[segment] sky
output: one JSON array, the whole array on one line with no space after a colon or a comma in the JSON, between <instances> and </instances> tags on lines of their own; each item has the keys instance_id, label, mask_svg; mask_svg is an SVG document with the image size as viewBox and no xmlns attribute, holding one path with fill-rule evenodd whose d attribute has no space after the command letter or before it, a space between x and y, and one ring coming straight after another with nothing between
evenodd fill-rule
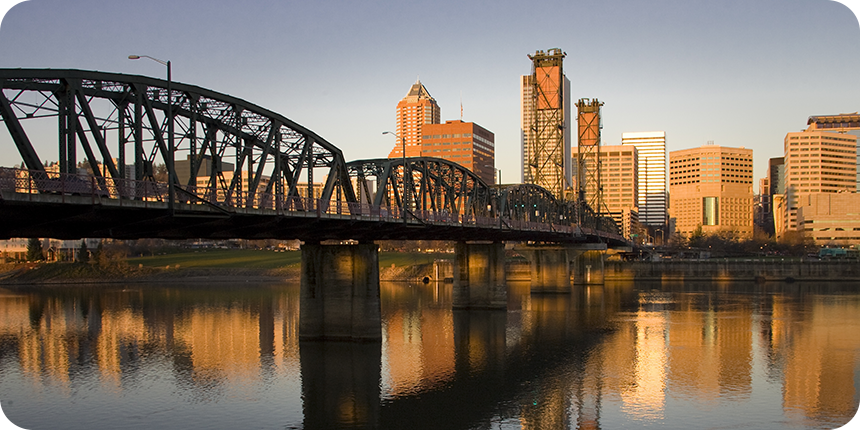
<instances>
[{"instance_id":1,"label":"sky","mask_svg":"<svg viewBox=\"0 0 860 430\"><path fill-rule=\"evenodd\" d=\"M668 151L699 147L712 140L716 145L753 148L755 180L766 175L767 159L782 156L784 134L805 129L808 116L860 112L860 23L848 7L832 0L536 0L531 2L452 0L425 2L403 0L359 1L207 0L27 0L10 8L0 25L0 68L71 68L165 77L165 67L153 61L129 61L128 54L146 55L171 61L173 79L234 96L278 113L310 129L341 149L347 160L386 157L397 139L381 132L395 129L395 107L418 78L441 106L442 120L460 119L477 123L495 134L496 165L505 183L520 182L520 76L532 73L528 54L557 47L565 51L564 71L571 82L572 99L596 98L604 102L602 144L620 144L622 132L665 130ZM21 162L5 128L0 128L0 166Z\"/></svg>"}]
</instances>

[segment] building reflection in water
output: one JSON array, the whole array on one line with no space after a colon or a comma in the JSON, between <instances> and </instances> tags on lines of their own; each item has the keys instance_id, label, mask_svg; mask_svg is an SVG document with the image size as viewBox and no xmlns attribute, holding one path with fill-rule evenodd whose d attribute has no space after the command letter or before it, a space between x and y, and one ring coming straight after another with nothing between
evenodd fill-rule
<instances>
[{"instance_id":1,"label":"building reflection in water","mask_svg":"<svg viewBox=\"0 0 860 430\"><path fill-rule=\"evenodd\" d=\"M383 396L389 398L415 394L440 387L453 377L455 364L454 322L452 308L450 284L437 283L417 286L399 283L381 282L381 300L383 327Z\"/></svg>"},{"instance_id":2,"label":"building reflection in water","mask_svg":"<svg viewBox=\"0 0 860 430\"><path fill-rule=\"evenodd\" d=\"M72 377L97 371L102 385L117 391L122 391L123 381L133 377L138 367L152 357L169 357L173 370L186 388L221 386L240 390L260 380L274 367L298 372L298 297L296 291L278 291L264 289L250 294L235 290L211 288L205 290L154 288L121 289L64 287L50 293L0 294L0 359L9 360L11 354L17 355L18 364L31 383L69 386Z\"/></svg>"},{"instance_id":3,"label":"building reflection in water","mask_svg":"<svg viewBox=\"0 0 860 430\"><path fill-rule=\"evenodd\" d=\"M297 286L259 286L251 288L69 287L0 292L0 370L16 368L30 392L52 391L71 398L82 380L96 376L101 390L117 394L136 388L146 366L164 366L178 391L197 399L254 398L257 388L282 378L300 380L304 426L371 426L394 427L419 422L427 426L484 426L510 421L524 428L610 428L615 422L659 423L671 418L672 405L694 406L700 411L720 411L755 400L755 384L776 385L776 406L790 423L819 425L844 423L856 413L860 327L860 301L856 294L841 295L802 286L744 287L635 289L631 284L581 288L568 295L530 295L527 284L510 284L508 311L451 311L451 285L382 283L383 344L298 343L299 296Z\"/></svg>"}]
</instances>

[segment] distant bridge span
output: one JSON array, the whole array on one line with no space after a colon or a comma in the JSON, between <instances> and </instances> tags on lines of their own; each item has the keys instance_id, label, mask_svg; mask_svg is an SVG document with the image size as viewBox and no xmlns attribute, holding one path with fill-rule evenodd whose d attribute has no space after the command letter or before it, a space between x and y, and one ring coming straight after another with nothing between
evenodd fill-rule
<instances>
[{"instance_id":1,"label":"distant bridge span","mask_svg":"<svg viewBox=\"0 0 860 430\"><path fill-rule=\"evenodd\" d=\"M381 159L346 162L341 151L320 136L285 117L245 101L195 86L167 81L140 76L78 70L40 69L0 69L0 116L20 158L21 166L0 168L0 237L222 238L328 240L437 239L626 244L612 221L574 203L556 200L545 188L526 184L490 186L459 164L434 158Z\"/></svg>"}]
</instances>

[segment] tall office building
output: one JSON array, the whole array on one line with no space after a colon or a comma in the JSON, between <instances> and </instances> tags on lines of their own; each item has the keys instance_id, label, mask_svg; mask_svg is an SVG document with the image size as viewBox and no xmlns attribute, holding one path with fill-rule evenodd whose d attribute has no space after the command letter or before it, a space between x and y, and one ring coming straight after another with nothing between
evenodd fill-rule
<instances>
[{"instance_id":1,"label":"tall office building","mask_svg":"<svg viewBox=\"0 0 860 430\"><path fill-rule=\"evenodd\" d=\"M600 212L613 218L620 231L624 237L630 238L638 221L638 192L637 185L638 174L637 147L628 145L610 145L599 147L599 156L600 162L599 169L595 167L597 158L593 152L584 150L582 146L578 147L574 154L573 166L583 166L587 169L599 171L602 181L603 207L600 208ZM586 201L592 201L591 197L588 193L596 191L592 188L587 188L585 197ZM583 162L579 160L581 154L591 154L584 157Z\"/></svg>"},{"instance_id":2,"label":"tall office building","mask_svg":"<svg viewBox=\"0 0 860 430\"><path fill-rule=\"evenodd\" d=\"M460 120L447 121L443 124L440 120L440 107L421 82L417 81L410 89L407 95L397 104L397 134L404 140L396 142L387 158L399 158L403 156L402 148L405 142L406 157L435 157L451 160L472 171L488 184L494 184L494 134L477 124Z\"/></svg>"},{"instance_id":3,"label":"tall office building","mask_svg":"<svg viewBox=\"0 0 860 430\"><path fill-rule=\"evenodd\" d=\"M668 223L667 171L666 164L666 133L662 130L652 132L630 132L622 133L622 145L631 145L636 147L638 151L638 195L639 219L641 223L654 227L661 228Z\"/></svg>"},{"instance_id":4,"label":"tall office building","mask_svg":"<svg viewBox=\"0 0 860 430\"><path fill-rule=\"evenodd\" d=\"M860 142L860 114L856 112L851 114L828 115L812 116L808 118L808 130L819 130L854 135ZM856 183L857 191L860 191L860 146L856 147L857 169Z\"/></svg>"},{"instance_id":5,"label":"tall office building","mask_svg":"<svg viewBox=\"0 0 860 430\"><path fill-rule=\"evenodd\" d=\"M448 159L461 165L472 171L486 183L490 185L494 184L494 134L475 123L458 120L453 120L440 124L428 124L424 126L425 133L422 138L421 156Z\"/></svg>"},{"instance_id":6,"label":"tall office building","mask_svg":"<svg viewBox=\"0 0 860 430\"><path fill-rule=\"evenodd\" d=\"M816 122L811 121L810 127L805 131L788 133L784 138L785 164L785 195L782 230L777 229L777 237L781 237L785 231L795 231L799 228L797 211L799 207L807 203L802 200L814 194L821 193L857 192L857 136L845 133L823 131Z\"/></svg>"},{"instance_id":7,"label":"tall office building","mask_svg":"<svg viewBox=\"0 0 860 430\"><path fill-rule=\"evenodd\" d=\"M403 156L403 148L405 140L406 157L420 157L422 138L424 134L424 125L429 124L439 124L441 116L440 109L436 101L429 93L419 79L410 89L406 96L398 103L397 108L396 131L403 141L398 141L387 158L399 158Z\"/></svg>"},{"instance_id":8,"label":"tall office building","mask_svg":"<svg viewBox=\"0 0 860 430\"><path fill-rule=\"evenodd\" d=\"M753 207L754 203L752 177L753 156L752 149L724 147L711 144L696 148L670 152L670 212L678 231L688 237L701 226L703 232L710 234L721 232L729 232L740 238L751 238L753 233Z\"/></svg>"},{"instance_id":9,"label":"tall office building","mask_svg":"<svg viewBox=\"0 0 860 430\"><path fill-rule=\"evenodd\" d=\"M557 48L546 51L538 51L528 58L533 61L532 75L521 76L521 94L522 182L540 185L548 190L560 200L572 192L571 160L570 101L570 83L563 73L563 59L566 54Z\"/></svg>"}]
</instances>

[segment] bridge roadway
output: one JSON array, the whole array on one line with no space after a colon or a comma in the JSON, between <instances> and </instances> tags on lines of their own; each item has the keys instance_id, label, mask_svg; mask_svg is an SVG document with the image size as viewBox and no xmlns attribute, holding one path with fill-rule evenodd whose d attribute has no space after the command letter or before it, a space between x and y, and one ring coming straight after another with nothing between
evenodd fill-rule
<instances>
[{"instance_id":1,"label":"bridge roadway","mask_svg":"<svg viewBox=\"0 0 860 430\"><path fill-rule=\"evenodd\" d=\"M377 247L371 241L390 239L433 239L458 241L454 270L454 307L465 309L505 309L504 241L534 243L519 250L531 260L532 291L569 293L572 271L575 284L603 283L603 252L608 246L627 245L610 218L600 216L582 202L561 201L541 187L529 184L489 185L458 163L436 158L375 159L346 162L339 148L288 118L238 98L191 85L138 76L79 70L39 69L0 69L0 115L21 159L19 168L0 168L0 237L109 238L190 238L303 239L301 338L380 341L379 288ZM351 245L320 245L326 240L358 241ZM55 127L56 142L45 142L46 130Z\"/></svg>"}]
</instances>

